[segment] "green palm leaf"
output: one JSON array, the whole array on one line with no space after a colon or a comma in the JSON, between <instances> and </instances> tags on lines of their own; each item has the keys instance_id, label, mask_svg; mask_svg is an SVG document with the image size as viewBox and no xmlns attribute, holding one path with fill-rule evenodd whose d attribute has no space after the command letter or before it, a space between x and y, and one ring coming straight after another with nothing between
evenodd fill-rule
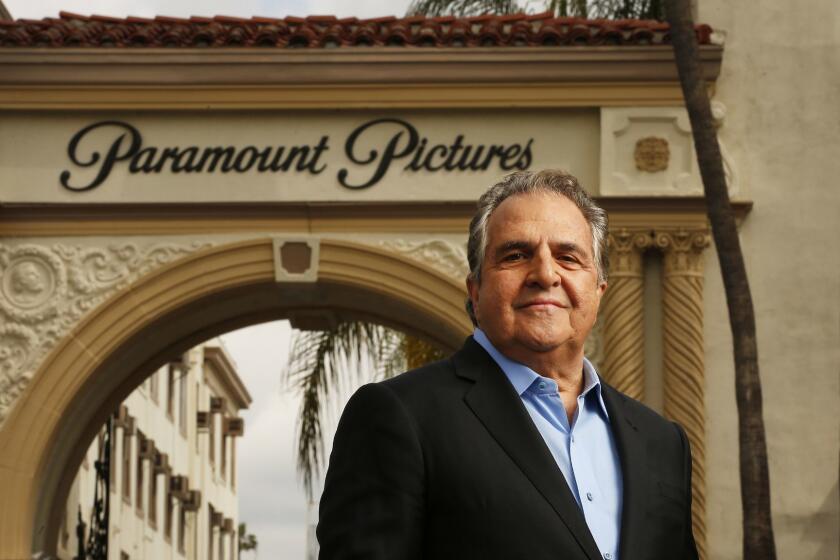
<instances>
[{"instance_id":1,"label":"green palm leaf","mask_svg":"<svg viewBox=\"0 0 840 560\"><path fill-rule=\"evenodd\" d=\"M342 389L370 381L387 378L413 367L442 358L442 352L429 344L389 328L361 321L343 321L328 331L294 331L285 376L287 384L302 396L297 426L297 468L308 496L312 498L314 481L319 477L324 463L323 424L325 406Z\"/></svg>"}]
</instances>

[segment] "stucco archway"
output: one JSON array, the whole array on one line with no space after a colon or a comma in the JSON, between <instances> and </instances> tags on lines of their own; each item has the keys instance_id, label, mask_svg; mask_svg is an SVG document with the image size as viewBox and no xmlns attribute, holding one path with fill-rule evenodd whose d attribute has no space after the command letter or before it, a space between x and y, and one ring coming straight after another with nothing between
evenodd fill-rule
<instances>
[{"instance_id":1,"label":"stucco archway","mask_svg":"<svg viewBox=\"0 0 840 560\"><path fill-rule=\"evenodd\" d=\"M275 284L274 252L271 238L260 238L207 249L158 269L119 292L85 318L43 362L0 432L0 470L0 559L21 559L54 549L58 523L58 508L52 507L64 499L84 447L112 409L156 366L197 342L233 328L290 315L296 310L321 308L383 321L453 349L471 328L463 308L464 290L462 284L413 260L374 247L334 240L321 239L317 282L306 284Z\"/></svg>"}]
</instances>

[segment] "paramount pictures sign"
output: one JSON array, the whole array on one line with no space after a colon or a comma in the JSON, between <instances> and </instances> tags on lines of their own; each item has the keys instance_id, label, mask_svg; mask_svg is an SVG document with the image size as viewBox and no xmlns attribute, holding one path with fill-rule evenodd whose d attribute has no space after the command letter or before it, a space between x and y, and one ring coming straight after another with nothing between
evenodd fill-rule
<instances>
[{"instance_id":1,"label":"paramount pictures sign","mask_svg":"<svg viewBox=\"0 0 840 560\"><path fill-rule=\"evenodd\" d=\"M123 121L103 121L86 126L75 134L69 142L67 153L73 165L83 168L94 168L97 174L89 184L75 185L71 184L72 170L64 170L60 176L61 186L72 191L86 191L102 185L116 166L125 165L130 174L193 173L303 173L318 175L327 170L328 164L322 156L333 148L330 135L322 135L315 142L287 145L278 144L265 146L161 146L145 145L141 133L135 126ZM361 168L353 174L346 166L339 169L335 177L341 186L350 189L362 189L374 186L387 174L392 165L401 166L403 171L486 171L494 166L503 171L526 170L531 166L533 137L521 143L496 144L470 143L463 134L456 134L451 141L432 143L407 121L395 118L381 118L366 122L352 131L342 145L346 159ZM93 147L81 148L88 135L100 129L108 129L113 137L107 149L100 151ZM363 148L366 139L387 126L390 131L382 144Z\"/></svg>"},{"instance_id":2,"label":"paramount pictures sign","mask_svg":"<svg viewBox=\"0 0 840 560\"><path fill-rule=\"evenodd\" d=\"M283 114L270 113L200 114L191 113L114 115L57 115L51 118L35 113L28 120L18 115L0 126L0 181L15 186L1 198L7 202L197 202L397 200L473 200L488 186L509 172L540 167L566 167L585 179L597 177L598 113L583 111L558 112L553 121L536 110L517 115L468 113L455 115L443 112L408 115L335 112Z\"/></svg>"}]
</instances>

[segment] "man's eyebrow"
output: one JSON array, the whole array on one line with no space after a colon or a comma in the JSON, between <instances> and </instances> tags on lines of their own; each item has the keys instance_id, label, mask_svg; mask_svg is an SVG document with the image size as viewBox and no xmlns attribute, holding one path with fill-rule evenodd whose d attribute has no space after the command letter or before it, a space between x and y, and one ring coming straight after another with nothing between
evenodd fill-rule
<instances>
[{"instance_id":1,"label":"man's eyebrow","mask_svg":"<svg viewBox=\"0 0 840 560\"><path fill-rule=\"evenodd\" d=\"M560 242L556 243L552 243L552 249L556 251L571 253L576 253L586 255L586 252L577 244L573 242Z\"/></svg>"},{"instance_id":2,"label":"man's eyebrow","mask_svg":"<svg viewBox=\"0 0 840 560\"><path fill-rule=\"evenodd\" d=\"M523 251L532 250L532 244L526 241L518 240L512 240L504 243L497 247L494 252L495 256L500 256L511 251L518 250Z\"/></svg>"}]
</instances>

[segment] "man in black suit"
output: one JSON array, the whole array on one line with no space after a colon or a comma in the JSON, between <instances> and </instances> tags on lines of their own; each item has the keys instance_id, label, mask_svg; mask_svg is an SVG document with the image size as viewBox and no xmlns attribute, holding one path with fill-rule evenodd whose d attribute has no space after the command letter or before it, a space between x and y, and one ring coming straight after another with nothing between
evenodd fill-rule
<instances>
[{"instance_id":1,"label":"man in black suit","mask_svg":"<svg viewBox=\"0 0 840 560\"><path fill-rule=\"evenodd\" d=\"M605 384L584 355L584 343L594 323L607 280L606 215L583 191L574 177L559 171L514 172L480 198L469 236L468 310L477 330L451 358L360 389L350 400L339 423L321 502L318 534L321 560L355 559L388 560L436 559L563 560L674 560L698 558L691 528L690 453L684 430Z\"/></svg>"}]
</instances>

